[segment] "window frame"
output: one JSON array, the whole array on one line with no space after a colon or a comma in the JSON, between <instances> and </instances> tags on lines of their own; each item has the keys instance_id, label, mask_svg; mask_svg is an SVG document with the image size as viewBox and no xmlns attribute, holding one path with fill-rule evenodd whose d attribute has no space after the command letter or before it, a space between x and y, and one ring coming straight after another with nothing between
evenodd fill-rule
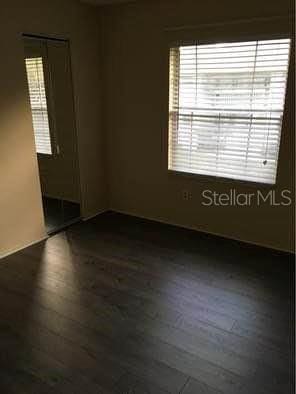
<instances>
[{"instance_id":1,"label":"window frame","mask_svg":"<svg viewBox=\"0 0 296 394\"><path fill-rule=\"evenodd\" d=\"M165 149L165 161L166 171L169 177L178 177L192 180L196 180L202 183L222 183L235 185L250 186L251 188L276 189L278 185L278 180L279 170L281 163L281 153L285 128L286 108L287 98L289 90L289 85L291 65L291 56L294 46L294 40L292 36L289 32L278 33L272 32L268 33L248 34L241 33L229 35L225 33L225 25L222 26L214 24L214 34L204 30L204 27L198 28L190 28L189 33L186 28L185 39L169 40L167 44L167 119L166 117L167 124L164 141ZM290 47L288 63L287 80L283 110L281 130L281 135L278 152L277 169L275 179L275 183L269 183L249 180L237 179L213 175L203 174L175 170L169 168L169 154L170 132L170 49L178 46L205 45L248 41L271 40L273 39L290 39ZM181 35L177 28L173 35ZM197 33L193 35L191 30L197 30ZM187 38L188 34L196 39ZM237 26L235 22L233 26Z\"/></svg>"}]
</instances>

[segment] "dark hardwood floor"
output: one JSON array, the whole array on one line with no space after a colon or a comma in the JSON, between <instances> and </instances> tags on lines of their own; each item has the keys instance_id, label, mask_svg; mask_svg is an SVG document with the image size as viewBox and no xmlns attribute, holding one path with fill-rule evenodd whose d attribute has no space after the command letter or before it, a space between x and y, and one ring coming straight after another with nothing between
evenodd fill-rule
<instances>
[{"instance_id":1,"label":"dark hardwood floor","mask_svg":"<svg viewBox=\"0 0 296 394\"><path fill-rule=\"evenodd\" d=\"M77 224L46 241L1 260L0 265L0 393L18 393L145 394L183 393L188 394L287 394L294 392L293 340L294 324L294 258L290 255L190 231L108 212L86 223Z\"/></svg>"}]
</instances>

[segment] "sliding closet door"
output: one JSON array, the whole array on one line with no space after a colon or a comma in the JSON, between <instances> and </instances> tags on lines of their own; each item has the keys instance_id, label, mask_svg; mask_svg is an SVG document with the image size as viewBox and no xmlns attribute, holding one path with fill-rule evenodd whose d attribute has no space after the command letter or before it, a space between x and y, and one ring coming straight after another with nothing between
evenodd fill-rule
<instances>
[{"instance_id":1,"label":"sliding closet door","mask_svg":"<svg viewBox=\"0 0 296 394\"><path fill-rule=\"evenodd\" d=\"M67 41L50 40L31 38L25 38L25 53L28 79L28 64L35 68L35 75L39 80L43 73L46 102L45 106L44 98L31 100L31 105L41 185L45 218L48 232L55 231L74 220L80 217L80 192L75 119L69 46ZM43 112L33 108L35 102L43 103ZM42 94L42 85L34 81L35 94L38 87ZM46 105L49 131L47 129L44 111ZM36 69L37 62L40 66ZM34 112L35 114L35 126L34 123ZM40 67L42 62L42 70Z\"/></svg>"},{"instance_id":2,"label":"sliding closet door","mask_svg":"<svg viewBox=\"0 0 296 394\"><path fill-rule=\"evenodd\" d=\"M79 189L78 168L76 145L75 116L73 102L73 97L70 62L68 46L68 42L51 41L47 41L47 53L51 85L52 96L50 99L53 104L53 124L57 153L53 158L48 158L40 161L40 170L45 175L43 183L46 193L62 200L75 202L79 203L80 199Z\"/></svg>"}]
</instances>

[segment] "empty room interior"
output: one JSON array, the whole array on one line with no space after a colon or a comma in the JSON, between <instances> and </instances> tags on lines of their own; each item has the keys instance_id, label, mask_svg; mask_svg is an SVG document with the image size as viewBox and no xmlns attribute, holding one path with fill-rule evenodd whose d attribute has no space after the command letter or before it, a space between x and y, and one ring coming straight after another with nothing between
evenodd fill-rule
<instances>
[{"instance_id":1,"label":"empty room interior","mask_svg":"<svg viewBox=\"0 0 296 394\"><path fill-rule=\"evenodd\" d=\"M0 46L2 53L0 85L0 393L7 394L291 394L295 392L295 6L292 0L206 1L194 0L11 0L0 4Z\"/></svg>"}]
</instances>

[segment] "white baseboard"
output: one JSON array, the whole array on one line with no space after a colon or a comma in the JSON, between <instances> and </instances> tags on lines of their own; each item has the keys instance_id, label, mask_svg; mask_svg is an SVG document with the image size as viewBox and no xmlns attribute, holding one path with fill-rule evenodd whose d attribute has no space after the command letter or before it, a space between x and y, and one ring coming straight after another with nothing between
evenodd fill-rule
<instances>
[{"instance_id":1,"label":"white baseboard","mask_svg":"<svg viewBox=\"0 0 296 394\"><path fill-rule=\"evenodd\" d=\"M43 241L49 238L49 236L47 235L37 240L23 246L12 250L4 254L0 254L0 260L11 255L20 251L24 249L34 245Z\"/></svg>"},{"instance_id":2,"label":"white baseboard","mask_svg":"<svg viewBox=\"0 0 296 394\"><path fill-rule=\"evenodd\" d=\"M231 237L224 234L214 232L206 231L194 226L189 226L181 225L172 221L141 215L125 210L121 210L113 208L108 209L104 209L92 215L82 218L83 221L87 221L96 217L106 212L111 211L122 214L140 218L157 222L164 224L171 225L189 230L191 230L202 233L220 237L256 246L277 250L277 251L289 253L293 253L292 251L285 249L278 248L273 246L259 243L251 241L247 241L241 238ZM22 250L28 247L32 246L45 240L50 237L47 235L37 240L23 246L10 251L4 254L0 254L0 260Z\"/></svg>"},{"instance_id":3,"label":"white baseboard","mask_svg":"<svg viewBox=\"0 0 296 394\"><path fill-rule=\"evenodd\" d=\"M128 211L115 209L110 207L110 211L111 211L143 219L157 222L182 228L215 236L231 240L241 242L252 245L265 248L287 253L296 253L290 250L286 249L279 248L274 246L263 244L257 242L251 241L247 241L241 238L232 237L224 234L209 231L203 230L195 226L189 226L181 225L177 223L163 219L156 218L143 215L139 215Z\"/></svg>"}]
</instances>

